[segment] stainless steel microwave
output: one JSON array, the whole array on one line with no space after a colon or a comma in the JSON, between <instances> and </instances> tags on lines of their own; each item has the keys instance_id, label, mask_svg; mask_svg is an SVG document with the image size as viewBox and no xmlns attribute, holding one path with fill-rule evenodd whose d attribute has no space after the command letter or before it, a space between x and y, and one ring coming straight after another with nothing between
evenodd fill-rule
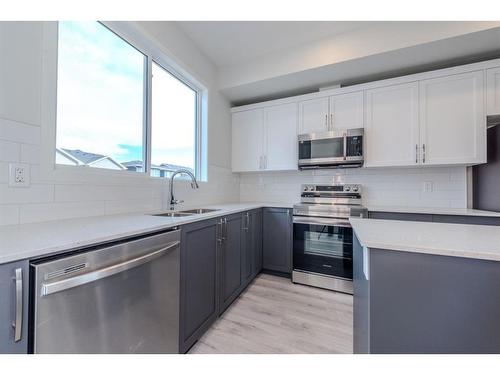
<instances>
[{"instance_id":1,"label":"stainless steel microwave","mask_svg":"<svg viewBox=\"0 0 500 375\"><path fill-rule=\"evenodd\" d=\"M302 134L298 136L298 156L299 154L298 165L299 169L336 168L346 168L361 167L364 161L363 150L363 144L364 128L357 128L338 131L333 131L321 133Z\"/></svg>"}]
</instances>

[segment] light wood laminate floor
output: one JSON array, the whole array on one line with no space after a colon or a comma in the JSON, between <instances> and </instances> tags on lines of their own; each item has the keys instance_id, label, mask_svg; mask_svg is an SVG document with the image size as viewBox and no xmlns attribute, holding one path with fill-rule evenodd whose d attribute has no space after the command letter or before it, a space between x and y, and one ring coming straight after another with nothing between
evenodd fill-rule
<instances>
[{"instance_id":1,"label":"light wood laminate floor","mask_svg":"<svg viewBox=\"0 0 500 375\"><path fill-rule=\"evenodd\" d=\"M352 296L302 285L294 284L288 279L265 274L261 274L253 282L192 348L189 353L219 354L234 353L352 353L353 347L353 327Z\"/></svg>"}]
</instances>

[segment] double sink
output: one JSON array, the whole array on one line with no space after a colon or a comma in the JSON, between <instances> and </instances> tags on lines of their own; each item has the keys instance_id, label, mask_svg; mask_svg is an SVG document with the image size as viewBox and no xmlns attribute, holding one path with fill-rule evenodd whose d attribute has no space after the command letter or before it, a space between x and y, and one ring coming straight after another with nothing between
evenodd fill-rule
<instances>
[{"instance_id":1,"label":"double sink","mask_svg":"<svg viewBox=\"0 0 500 375\"><path fill-rule=\"evenodd\" d=\"M217 211L219 211L219 209L215 209L197 208L198 209L193 209L178 211L174 211L155 214L151 215L153 216L172 217L183 217L202 214L209 213Z\"/></svg>"}]
</instances>

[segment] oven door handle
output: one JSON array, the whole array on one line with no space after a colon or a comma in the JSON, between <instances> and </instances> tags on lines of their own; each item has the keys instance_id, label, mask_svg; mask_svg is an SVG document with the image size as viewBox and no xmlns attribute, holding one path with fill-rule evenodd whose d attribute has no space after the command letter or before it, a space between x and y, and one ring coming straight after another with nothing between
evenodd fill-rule
<instances>
[{"instance_id":1,"label":"oven door handle","mask_svg":"<svg viewBox=\"0 0 500 375\"><path fill-rule=\"evenodd\" d=\"M346 227L351 227L349 220L336 219L322 218L318 218L299 216L294 216L293 219L293 223L295 224L299 224L322 225L333 226Z\"/></svg>"}]
</instances>

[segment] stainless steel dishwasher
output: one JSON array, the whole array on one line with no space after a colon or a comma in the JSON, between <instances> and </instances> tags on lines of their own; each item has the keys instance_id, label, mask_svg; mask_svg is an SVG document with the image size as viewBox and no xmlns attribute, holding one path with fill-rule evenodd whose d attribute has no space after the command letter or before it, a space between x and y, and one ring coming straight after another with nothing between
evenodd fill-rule
<instances>
[{"instance_id":1,"label":"stainless steel dishwasher","mask_svg":"<svg viewBox=\"0 0 500 375\"><path fill-rule=\"evenodd\" d=\"M34 280L32 300L34 308L32 312L32 346L34 353L179 353L180 230L128 240L68 256L37 261L31 264Z\"/></svg>"}]
</instances>

